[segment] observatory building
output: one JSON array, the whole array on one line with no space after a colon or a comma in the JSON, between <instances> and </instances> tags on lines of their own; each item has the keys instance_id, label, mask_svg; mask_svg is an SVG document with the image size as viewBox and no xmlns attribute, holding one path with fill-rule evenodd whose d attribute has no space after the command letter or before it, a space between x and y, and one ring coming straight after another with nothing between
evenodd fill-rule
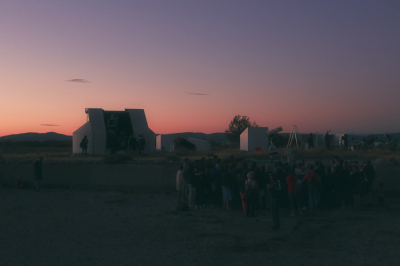
<instances>
[{"instance_id":1,"label":"observatory building","mask_svg":"<svg viewBox=\"0 0 400 266\"><path fill-rule=\"evenodd\" d=\"M247 151L267 151L269 147L268 138L266 134L267 130L268 132L268 127L248 127L241 133L240 138L240 150Z\"/></svg>"},{"instance_id":2,"label":"observatory building","mask_svg":"<svg viewBox=\"0 0 400 266\"><path fill-rule=\"evenodd\" d=\"M146 117L143 109L125 109L125 111L106 111L100 108L86 108L85 111L87 115L87 122L78 129L73 132L73 153L81 153L82 150L80 146L81 141L84 137L86 135L89 141L87 149L87 153L93 155L104 155L113 153L122 150L129 151L128 142L132 135L137 140L142 137L144 138L145 142L144 153L149 153L155 151L155 147L156 139L155 134L148 126Z\"/></svg>"}]
</instances>

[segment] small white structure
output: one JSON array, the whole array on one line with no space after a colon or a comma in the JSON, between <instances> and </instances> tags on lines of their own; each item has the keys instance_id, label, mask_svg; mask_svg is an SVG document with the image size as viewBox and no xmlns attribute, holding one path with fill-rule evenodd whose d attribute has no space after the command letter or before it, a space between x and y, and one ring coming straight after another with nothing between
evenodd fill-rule
<instances>
[{"instance_id":1,"label":"small white structure","mask_svg":"<svg viewBox=\"0 0 400 266\"><path fill-rule=\"evenodd\" d=\"M323 148L325 147L325 138L324 134L315 133L314 136L314 147L318 147Z\"/></svg>"},{"instance_id":2,"label":"small white structure","mask_svg":"<svg viewBox=\"0 0 400 266\"><path fill-rule=\"evenodd\" d=\"M137 141L140 135L142 135L146 142L144 152L147 153L155 151L155 134L148 126L145 114L143 109L125 109L125 111L106 111L100 108L86 108L85 112L87 115L88 121L73 133L73 153L81 153L80 143L83 137L86 135L89 141L87 150L88 154L95 155L106 155L113 151L124 150L128 150L128 140L131 135L135 137Z\"/></svg>"},{"instance_id":3,"label":"small white structure","mask_svg":"<svg viewBox=\"0 0 400 266\"><path fill-rule=\"evenodd\" d=\"M190 137L188 137L187 140L195 145L196 145L196 151L201 152L211 151L210 150L210 145L209 141L204 140Z\"/></svg>"},{"instance_id":4,"label":"small white structure","mask_svg":"<svg viewBox=\"0 0 400 266\"><path fill-rule=\"evenodd\" d=\"M240 136L240 150L249 151L267 151L269 146L269 142L266 133L268 131L268 127L249 127L244 130Z\"/></svg>"},{"instance_id":5,"label":"small white structure","mask_svg":"<svg viewBox=\"0 0 400 266\"><path fill-rule=\"evenodd\" d=\"M169 152L174 141L175 137L175 135L164 135L160 134L156 136L156 150L159 151L164 151Z\"/></svg>"}]
</instances>

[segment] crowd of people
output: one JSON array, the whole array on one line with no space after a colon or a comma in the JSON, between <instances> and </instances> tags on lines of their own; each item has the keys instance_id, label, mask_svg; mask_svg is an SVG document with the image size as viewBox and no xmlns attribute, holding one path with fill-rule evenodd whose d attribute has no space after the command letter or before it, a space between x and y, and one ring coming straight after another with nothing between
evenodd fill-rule
<instances>
[{"instance_id":1,"label":"crowd of people","mask_svg":"<svg viewBox=\"0 0 400 266\"><path fill-rule=\"evenodd\" d=\"M338 208L360 210L361 206L361 198L365 199L366 205L369 209L372 205L372 189L375 176L375 168L369 160L360 163L356 162L350 163L335 156L331 161L330 165L325 165L319 160L312 163L300 161L293 165L280 162L270 162L260 167L256 162L248 163L244 159L231 157L222 160L216 156L208 159L202 158L193 162L185 158L176 175L178 195L178 202L187 203L189 207L194 209L210 207L219 207L222 203L222 208L227 210L242 209L245 215L253 218L259 210L271 209L274 223L273 228L279 229L279 207L289 210L291 216L302 215L308 212L314 212L320 209L333 209ZM378 188L379 202L383 204L383 182Z\"/></svg>"}]
</instances>

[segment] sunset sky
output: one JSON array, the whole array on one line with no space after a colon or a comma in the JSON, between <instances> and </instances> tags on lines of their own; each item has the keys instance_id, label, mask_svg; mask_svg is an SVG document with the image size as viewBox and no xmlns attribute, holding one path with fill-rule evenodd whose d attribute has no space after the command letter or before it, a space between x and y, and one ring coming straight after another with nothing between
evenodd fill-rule
<instances>
[{"instance_id":1,"label":"sunset sky","mask_svg":"<svg viewBox=\"0 0 400 266\"><path fill-rule=\"evenodd\" d=\"M36 1L0 0L0 136L29 132L54 132L70 135L86 121L85 108L102 108L106 110L144 109L151 129L158 134L184 132L222 133L236 114L245 115L262 126L273 128L281 126L289 133L293 125L297 125L300 132L324 132L330 129L334 133L400 133L400 1L340 0L331 1L195 0L108 0L40 0Z\"/></svg>"}]
</instances>

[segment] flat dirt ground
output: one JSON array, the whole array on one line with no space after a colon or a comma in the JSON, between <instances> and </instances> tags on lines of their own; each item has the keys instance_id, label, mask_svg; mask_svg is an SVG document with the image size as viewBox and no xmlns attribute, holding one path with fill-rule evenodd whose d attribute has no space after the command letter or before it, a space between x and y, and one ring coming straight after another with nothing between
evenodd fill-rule
<instances>
[{"instance_id":1,"label":"flat dirt ground","mask_svg":"<svg viewBox=\"0 0 400 266\"><path fill-rule=\"evenodd\" d=\"M39 192L29 189L0 188L0 257L1 265L268 265L398 265L399 261L400 226L399 197L395 194L387 196L386 201L391 203L391 208L363 210L357 212L336 210L330 211L321 211L312 215L290 217L286 211L281 211L281 229L275 232L270 229L272 223L270 212L259 212L256 218L246 218L240 210L226 211L219 208L207 208L182 212L176 211L176 195L171 193L145 194L126 194L114 192L104 192L52 189L43 189Z\"/></svg>"}]
</instances>

